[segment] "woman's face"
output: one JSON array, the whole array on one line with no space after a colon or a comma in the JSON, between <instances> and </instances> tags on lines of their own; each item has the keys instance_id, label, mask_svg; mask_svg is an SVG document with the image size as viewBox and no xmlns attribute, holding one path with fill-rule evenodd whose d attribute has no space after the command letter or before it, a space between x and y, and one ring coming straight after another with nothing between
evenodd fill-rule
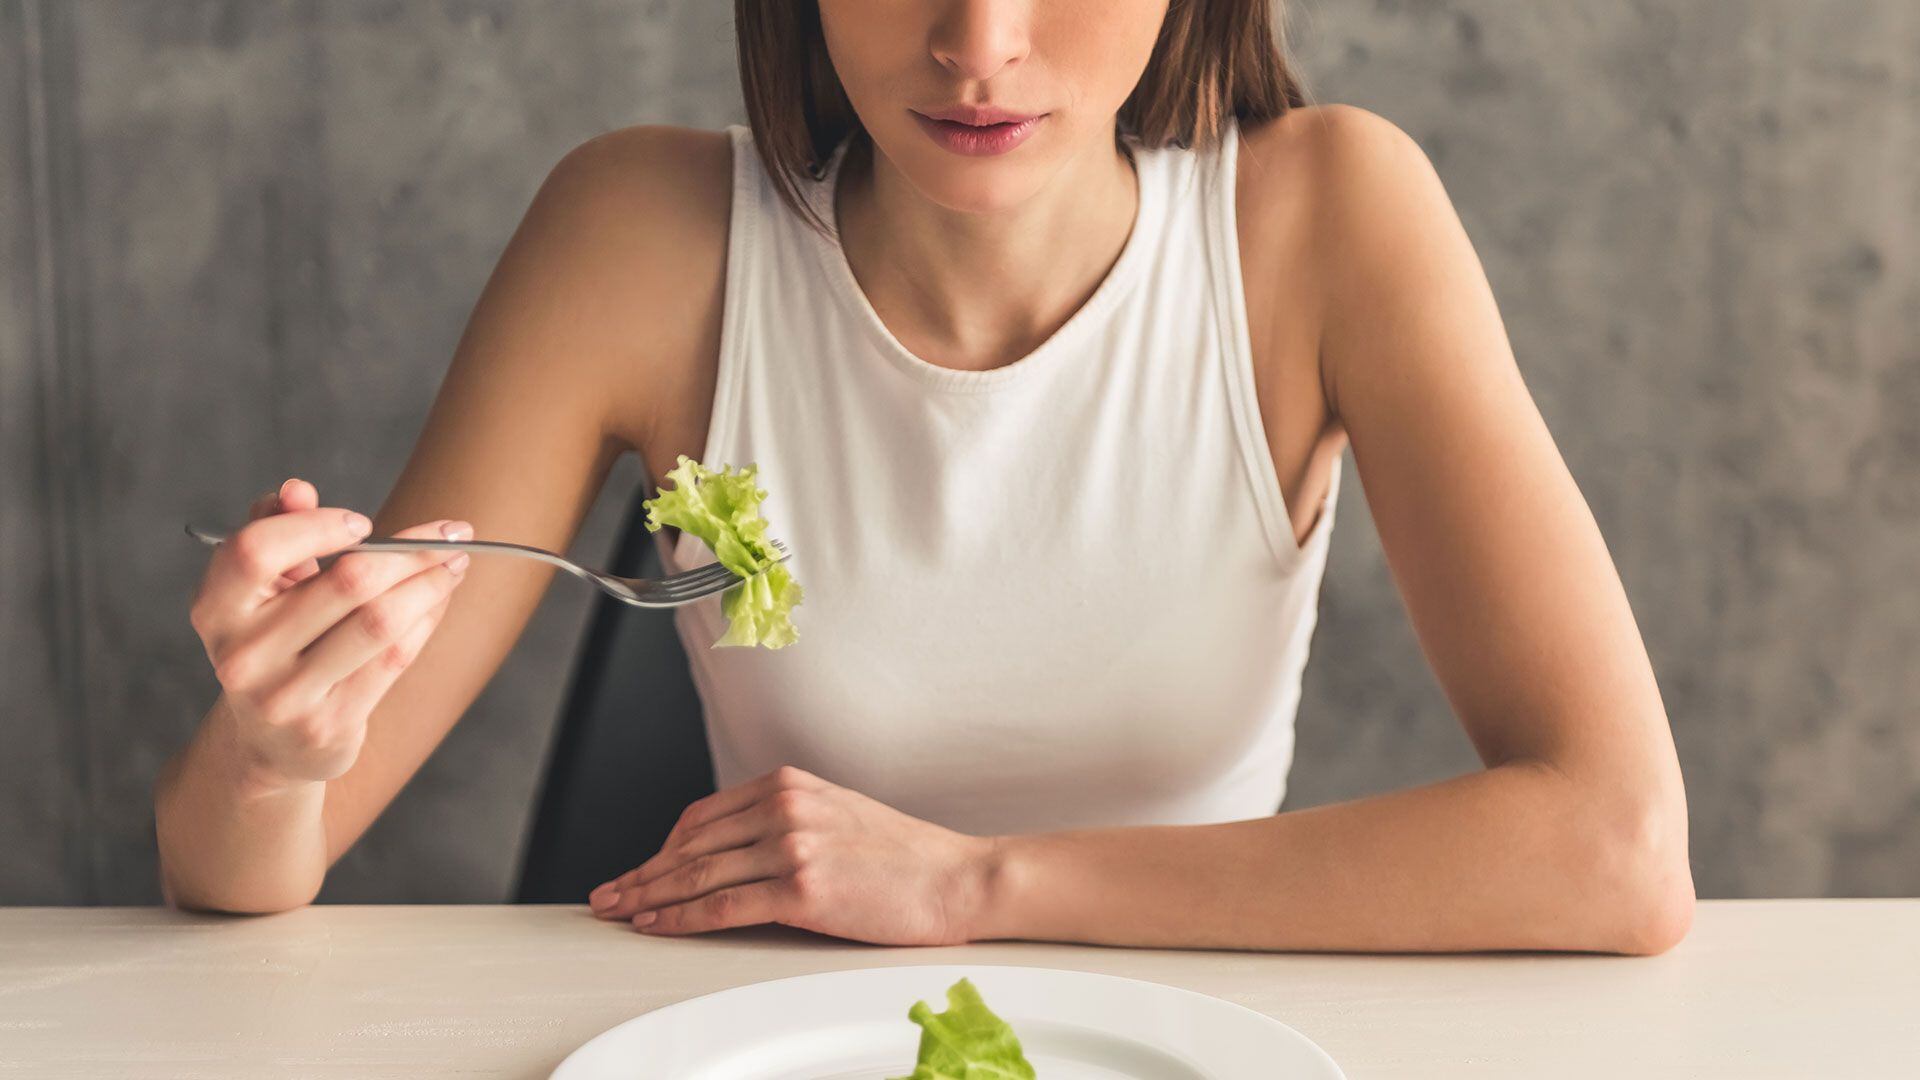
<instances>
[{"instance_id":1,"label":"woman's face","mask_svg":"<svg viewBox=\"0 0 1920 1080\"><path fill-rule=\"evenodd\" d=\"M991 212L1024 202L1076 155L1111 148L1115 115L1141 77L1167 11L1167 0L818 0L829 56L852 104L879 151L932 201L958 211Z\"/></svg>"}]
</instances>

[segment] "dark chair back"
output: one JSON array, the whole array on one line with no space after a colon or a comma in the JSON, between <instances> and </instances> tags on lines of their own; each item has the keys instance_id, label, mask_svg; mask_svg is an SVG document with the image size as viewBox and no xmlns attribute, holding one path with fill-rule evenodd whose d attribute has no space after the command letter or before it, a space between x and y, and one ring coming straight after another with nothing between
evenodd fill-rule
<instances>
[{"instance_id":1,"label":"dark chair back","mask_svg":"<svg viewBox=\"0 0 1920 1080\"><path fill-rule=\"evenodd\" d=\"M593 887L639 864L658 850L686 804L714 791L714 778L700 703L670 611L639 609L602 596L596 604L560 715L522 861L515 901L523 903L581 903ZM617 544L610 571L628 577L660 574L660 558L636 496Z\"/></svg>"}]
</instances>

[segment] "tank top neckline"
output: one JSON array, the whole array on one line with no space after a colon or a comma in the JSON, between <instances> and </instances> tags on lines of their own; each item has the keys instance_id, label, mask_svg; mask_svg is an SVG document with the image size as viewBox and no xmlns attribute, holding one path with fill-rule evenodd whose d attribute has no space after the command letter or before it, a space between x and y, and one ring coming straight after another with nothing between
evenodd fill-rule
<instances>
[{"instance_id":1,"label":"tank top neckline","mask_svg":"<svg viewBox=\"0 0 1920 1080\"><path fill-rule=\"evenodd\" d=\"M1030 352L1004 365L984 370L950 368L925 360L904 346L879 316L853 272L839 240L835 195L848 146L845 142L833 154L822 180L805 188L810 206L833 229L830 234L796 219L795 223L808 237L835 300L845 307L875 347L896 369L934 390L956 393L981 393L1008 389L1066 361L1080 342L1097 333L1103 317L1123 299L1139 275L1141 265L1152 258L1153 237L1157 235L1166 195L1158 156L1135 145L1129 147L1136 175L1137 203L1134 220L1119 254L1092 294L1057 329Z\"/></svg>"}]
</instances>

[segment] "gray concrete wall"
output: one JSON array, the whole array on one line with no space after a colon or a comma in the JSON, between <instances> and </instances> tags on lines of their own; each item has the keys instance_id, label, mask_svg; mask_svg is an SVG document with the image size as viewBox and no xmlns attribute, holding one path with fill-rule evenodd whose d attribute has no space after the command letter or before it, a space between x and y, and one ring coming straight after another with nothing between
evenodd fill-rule
<instances>
[{"instance_id":1,"label":"gray concrete wall","mask_svg":"<svg viewBox=\"0 0 1920 1080\"><path fill-rule=\"evenodd\" d=\"M343 502L374 506L402 461L471 301L543 172L567 147L600 130L648 120L713 126L738 118L727 6L717 0L403 3L368 0L0 0L0 740L0 903L139 902L155 898L148 791L159 762L184 739L213 690L183 610L203 557L174 533L181 519L221 520L275 479L297 472ZM1920 544L1920 10L1909 0L1664 0L1573 7L1488 0L1320 0L1297 14L1299 51L1320 97L1371 106L1409 129L1434 156L1489 267L1527 376L1613 547L1658 666L1691 786L1696 874L1705 896L1920 893L1920 676ZM329 884L332 899L495 900L503 893L586 597L561 587L486 697ZM1312 804L1438 777L1474 764L1410 637L1355 484L1348 487L1303 714L1293 801ZM630 463L618 475L579 546L597 554L636 478Z\"/></svg>"}]
</instances>

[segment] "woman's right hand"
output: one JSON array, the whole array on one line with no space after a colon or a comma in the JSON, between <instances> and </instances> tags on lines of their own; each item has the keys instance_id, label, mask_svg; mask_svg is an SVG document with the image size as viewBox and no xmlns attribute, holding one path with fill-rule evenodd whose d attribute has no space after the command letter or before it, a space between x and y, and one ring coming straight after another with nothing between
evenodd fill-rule
<instances>
[{"instance_id":1,"label":"woman's right hand","mask_svg":"<svg viewBox=\"0 0 1920 1080\"><path fill-rule=\"evenodd\" d=\"M249 523L217 548L193 602L190 615L224 690L221 704L251 790L269 792L334 779L351 768L365 738L369 713L418 655L439 623L470 559L461 552L344 555L322 571L316 559L348 547L369 535L371 524L362 514L318 506L317 490L305 481L290 480L253 504ZM462 521L438 521L400 531L400 537L469 539L473 529Z\"/></svg>"}]
</instances>

